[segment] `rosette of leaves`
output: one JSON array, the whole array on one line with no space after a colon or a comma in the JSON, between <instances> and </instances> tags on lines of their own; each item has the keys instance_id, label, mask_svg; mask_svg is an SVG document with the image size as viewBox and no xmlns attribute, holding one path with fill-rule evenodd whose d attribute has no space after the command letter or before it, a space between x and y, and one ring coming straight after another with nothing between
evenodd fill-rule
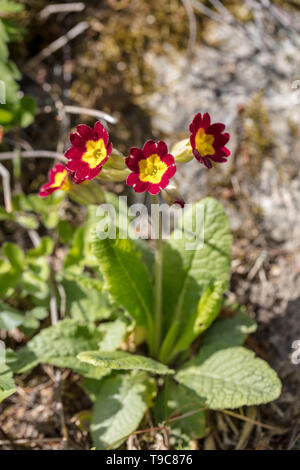
<instances>
[{"instance_id":1,"label":"rosette of leaves","mask_svg":"<svg viewBox=\"0 0 300 470\"><path fill-rule=\"evenodd\" d=\"M28 342L26 346L15 353L7 352L7 365L14 373L23 373L42 362L70 368L84 377L83 385L94 403L90 427L95 447L99 449L117 448L142 425L146 412L152 408L156 425L169 426L174 441L188 447L189 440L204 437L207 414L219 409L232 409L266 403L277 398L281 390L280 380L268 364L243 345L247 336L256 330L256 325L244 311L238 310L233 317L218 318L229 279L232 238L227 217L221 205L213 199L207 197L186 211L183 227L193 227L198 208L203 215L201 237L177 228L164 246L163 281L163 336L158 354L149 356L145 347L138 349L145 338L150 350L154 337L154 256L146 241L127 239L119 235L116 239L88 237L94 226L93 216L83 230L75 233L59 279L65 289L67 301L67 318L50 327L43 329ZM137 353L129 352L128 333L141 332L139 340L135 334ZM84 269L84 259L88 260L89 272ZM87 240L92 240L91 246L87 249Z\"/></svg>"},{"instance_id":2,"label":"rosette of leaves","mask_svg":"<svg viewBox=\"0 0 300 470\"><path fill-rule=\"evenodd\" d=\"M256 323L240 310L231 318L218 318L224 293L228 289L232 239L228 219L221 205L213 199L207 198L192 206L186 216L185 223L192 228L197 206L203 215L203 237L191 239L190 234L176 230L164 246L163 299L164 332L159 354L155 359L125 352L83 351L77 356L80 361L95 367L101 367L112 372L99 381L87 381L85 385L95 403L91 424L91 430L95 445L98 449L117 448L142 422L146 409L153 406L156 423L170 426L172 434L183 442L204 436L206 414L217 409L230 409L267 403L277 398L281 390L280 380L268 364L243 345L248 335L256 330ZM111 301L124 309L139 327L143 328L150 346L153 339L154 320L153 313L153 257L146 242L117 238L113 240L108 238L95 241L94 249L104 281L104 287ZM201 338L200 346L195 354L191 354L190 345ZM154 387L153 374L163 378L158 387ZM192 249L186 250L192 242Z\"/></svg>"}]
</instances>

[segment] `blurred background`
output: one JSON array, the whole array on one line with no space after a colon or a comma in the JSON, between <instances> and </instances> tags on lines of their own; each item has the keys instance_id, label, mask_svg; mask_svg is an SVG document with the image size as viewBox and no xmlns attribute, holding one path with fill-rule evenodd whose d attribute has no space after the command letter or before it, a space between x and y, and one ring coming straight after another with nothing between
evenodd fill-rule
<instances>
[{"instance_id":1,"label":"blurred background","mask_svg":"<svg viewBox=\"0 0 300 470\"><path fill-rule=\"evenodd\" d=\"M258 333L251 338L251 347L277 370L284 384L282 396L275 403L263 407L257 419L270 419L284 428L281 435L258 428L255 444L258 449L300 448L299 430L300 424L300 367L291 363L292 342L300 339L300 185L299 174L300 152L300 0L105 0L55 3L38 0L25 0L11 4L0 0L0 79L6 84L6 103L0 105L0 151L11 154L6 157L0 154L2 186L6 184L8 170L12 192L36 193L46 179L48 170L53 166L53 158L13 158L16 153L40 151L64 153L70 129L82 122L93 124L98 117L105 121L115 146L126 155L131 145L140 146L149 138L164 138L171 145L188 135L188 125L196 112L209 112L213 120L225 122L231 135L229 146L232 154L227 163L208 171L195 160L179 168L177 179L187 202L195 201L206 195L216 197L226 208L234 235L231 289L228 300L242 304L259 323ZM42 437L56 428L49 416L49 398L46 393L39 412L44 416L40 429L29 429L36 410L24 395L24 405L16 422L14 407L0 416L0 426L4 433L24 438L30 435ZM0 241L11 240L25 247L29 237L21 230L1 222ZM230 448L228 422L223 422L219 436L210 437L204 445L208 448ZM108 187L120 195L124 190L123 183ZM8 203L0 190L2 207Z\"/></svg>"}]
</instances>

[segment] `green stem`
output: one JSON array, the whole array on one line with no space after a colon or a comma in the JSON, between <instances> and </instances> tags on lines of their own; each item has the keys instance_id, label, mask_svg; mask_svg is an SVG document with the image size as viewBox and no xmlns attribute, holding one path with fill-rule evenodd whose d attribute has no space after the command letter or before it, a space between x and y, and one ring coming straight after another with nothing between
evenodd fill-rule
<instances>
[{"instance_id":1,"label":"green stem","mask_svg":"<svg viewBox=\"0 0 300 470\"><path fill-rule=\"evenodd\" d=\"M162 332L162 270L163 266L162 225L161 213L158 210L158 237L156 240L155 265L155 320L154 324L155 328L155 350L156 356L158 356L161 342ZM159 200L158 195L152 195L152 203L157 205L159 210Z\"/></svg>"}]
</instances>

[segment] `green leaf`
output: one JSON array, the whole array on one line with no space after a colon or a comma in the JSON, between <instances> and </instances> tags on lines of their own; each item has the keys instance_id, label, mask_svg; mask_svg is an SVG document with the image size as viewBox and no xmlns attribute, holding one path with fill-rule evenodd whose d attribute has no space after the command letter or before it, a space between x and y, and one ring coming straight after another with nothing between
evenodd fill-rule
<instances>
[{"instance_id":1,"label":"green leaf","mask_svg":"<svg viewBox=\"0 0 300 470\"><path fill-rule=\"evenodd\" d=\"M155 386L153 380L149 379L146 373L140 372L125 375L121 374L101 380L92 418L91 429L92 438L97 449L103 450L109 447L114 449L119 447L126 439L133 432L137 429L147 409L147 404L149 397L155 393Z\"/></svg>"},{"instance_id":2,"label":"green leaf","mask_svg":"<svg viewBox=\"0 0 300 470\"><path fill-rule=\"evenodd\" d=\"M25 259L25 255L23 251L16 244L9 242L3 244L2 250L2 254L8 259L13 267L21 271L25 268L26 264Z\"/></svg>"},{"instance_id":3,"label":"green leaf","mask_svg":"<svg viewBox=\"0 0 300 470\"><path fill-rule=\"evenodd\" d=\"M65 290L67 302L66 306L67 312L70 312L71 317L79 321L86 322L93 322L99 320L107 319L111 317L115 311L115 309L110 303L106 293L101 292L100 288L92 288L95 287L101 287L101 282L97 279L78 277L77 282L67 280L63 280L62 284ZM98 280L98 286L96 285Z\"/></svg>"},{"instance_id":4,"label":"green leaf","mask_svg":"<svg viewBox=\"0 0 300 470\"><path fill-rule=\"evenodd\" d=\"M93 349L98 350L104 335L98 328L90 324L80 324L71 319L67 319L59 322L54 326L44 329L27 343L25 347L17 351L16 356L17 360L11 361L10 366L14 372L20 373L28 371L40 363L47 363L55 365L59 367L69 367L77 372L92 378L98 378L108 373L101 368L82 364L75 356L80 352L89 349Z\"/></svg>"},{"instance_id":5,"label":"green leaf","mask_svg":"<svg viewBox=\"0 0 300 470\"><path fill-rule=\"evenodd\" d=\"M20 271L16 270L12 268L10 271L4 272L0 274L0 297L4 298L5 297L13 294L16 287L20 281L21 274Z\"/></svg>"},{"instance_id":6,"label":"green leaf","mask_svg":"<svg viewBox=\"0 0 300 470\"><path fill-rule=\"evenodd\" d=\"M14 215L14 219L16 223L27 229L36 229L38 228L39 224L35 216L31 215L15 214Z\"/></svg>"},{"instance_id":7,"label":"green leaf","mask_svg":"<svg viewBox=\"0 0 300 470\"><path fill-rule=\"evenodd\" d=\"M164 246L163 300L165 321L164 328L166 333L171 325L177 320L186 325L186 319L195 312L201 295L206 288L217 281L224 283L224 289L228 285L229 277L232 238L230 232L228 219L222 206L215 200L211 198L206 198L192 206L191 210L185 212L183 224L184 232L180 229L176 229L171 238ZM196 214L198 214L199 227L196 235L191 240L191 235L196 224Z\"/></svg>"},{"instance_id":8,"label":"green leaf","mask_svg":"<svg viewBox=\"0 0 300 470\"><path fill-rule=\"evenodd\" d=\"M18 13L24 10L24 5L23 5L20 3L9 1L1 0L0 3L0 13Z\"/></svg>"},{"instance_id":9,"label":"green leaf","mask_svg":"<svg viewBox=\"0 0 300 470\"><path fill-rule=\"evenodd\" d=\"M5 208L1 207L0 208L0 221L9 220L14 220L14 217L12 213L6 211Z\"/></svg>"},{"instance_id":10,"label":"green leaf","mask_svg":"<svg viewBox=\"0 0 300 470\"><path fill-rule=\"evenodd\" d=\"M21 41L22 37L26 31L26 29L17 24L17 23L10 18L2 18L2 22L4 25L6 33L8 38L8 42L17 41ZM17 80L21 79L21 75L18 69L17 68L15 63L13 63L14 70L13 77Z\"/></svg>"},{"instance_id":11,"label":"green leaf","mask_svg":"<svg viewBox=\"0 0 300 470\"><path fill-rule=\"evenodd\" d=\"M201 361L208 357L210 354L222 349L230 347L243 345L248 335L255 332L257 327L255 321L250 318L248 314L241 310L236 313L234 317L217 319L215 323L209 329L205 334L202 341L200 350L198 354L199 360Z\"/></svg>"},{"instance_id":12,"label":"green leaf","mask_svg":"<svg viewBox=\"0 0 300 470\"><path fill-rule=\"evenodd\" d=\"M169 379L166 384L159 394L155 402L154 412L157 424L165 423L169 425L175 434L184 434L188 435L190 439L198 439L204 436L205 430L205 413L200 399L193 391ZM184 418L181 418L182 415L190 415ZM178 420L173 420L173 418L178 418Z\"/></svg>"},{"instance_id":13,"label":"green leaf","mask_svg":"<svg viewBox=\"0 0 300 470\"><path fill-rule=\"evenodd\" d=\"M62 243L68 243L72 240L74 233L74 226L70 223L64 220L60 220L58 224L57 229L60 239Z\"/></svg>"},{"instance_id":14,"label":"green leaf","mask_svg":"<svg viewBox=\"0 0 300 470\"><path fill-rule=\"evenodd\" d=\"M157 374L171 374L175 371L170 370L164 365L147 357L131 354L121 351L106 352L96 351L85 351L78 354L77 358L81 361L97 366L107 368L121 370L133 370L135 369L147 371Z\"/></svg>"},{"instance_id":15,"label":"green leaf","mask_svg":"<svg viewBox=\"0 0 300 470\"><path fill-rule=\"evenodd\" d=\"M18 107L16 111L15 118L16 123L22 127L27 127L33 122L35 113L35 102L33 98L29 96L24 96L18 103Z\"/></svg>"},{"instance_id":16,"label":"green leaf","mask_svg":"<svg viewBox=\"0 0 300 470\"><path fill-rule=\"evenodd\" d=\"M261 359L255 357L253 352L242 347L233 347L217 351L202 361L200 356L190 361L177 373L175 378L178 382L194 391L200 398L204 405L211 409L232 409L247 405L258 405L277 399L281 392L281 383L275 371L271 369L267 363Z\"/></svg>"},{"instance_id":17,"label":"green leaf","mask_svg":"<svg viewBox=\"0 0 300 470\"><path fill-rule=\"evenodd\" d=\"M38 247L28 250L26 254L26 258L36 258L49 255L52 254L54 247L54 241L49 237L43 237L41 240L40 244Z\"/></svg>"},{"instance_id":18,"label":"green leaf","mask_svg":"<svg viewBox=\"0 0 300 470\"><path fill-rule=\"evenodd\" d=\"M108 322L99 325L99 330L104 333L104 337L101 342L100 349L107 352L116 350L124 340L126 332L126 323L118 318L116 321Z\"/></svg>"},{"instance_id":19,"label":"green leaf","mask_svg":"<svg viewBox=\"0 0 300 470\"><path fill-rule=\"evenodd\" d=\"M25 314L20 330L26 335L28 336L32 336L39 327L40 325L40 320L46 319L49 314L48 309L44 307L36 307L29 311L26 311Z\"/></svg>"},{"instance_id":20,"label":"green leaf","mask_svg":"<svg viewBox=\"0 0 300 470\"><path fill-rule=\"evenodd\" d=\"M97 222L97 206L90 205L88 207L88 211L86 219L84 225L80 226L75 232L70 249L65 259L64 268L70 270L70 268L75 269L76 272L81 272L85 266L94 267L98 267L98 262L96 256L92 252L91 248L91 244L92 234L94 233Z\"/></svg>"},{"instance_id":21,"label":"green leaf","mask_svg":"<svg viewBox=\"0 0 300 470\"><path fill-rule=\"evenodd\" d=\"M169 349L166 345L164 352L165 356L160 356L160 358L164 363L167 358L166 354L172 353L169 360L176 357L179 352L185 351L196 338L203 332L208 329L219 313L222 301L224 290L224 283L221 281L216 281L206 288L201 297L196 310L195 313L190 315L180 332L179 339L173 348L169 343ZM177 323L173 323L174 326Z\"/></svg>"},{"instance_id":22,"label":"green leaf","mask_svg":"<svg viewBox=\"0 0 300 470\"><path fill-rule=\"evenodd\" d=\"M1 362L0 363L0 402L1 402L6 398L11 395L16 391L16 387L12 376L12 372L11 371L7 365Z\"/></svg>"},{"instance_id":23,"label":"green leaf","mask_svg":"<svg viewBox=\"0 0 300 470\"><path fill-rule=\"evenodd\" d=\"M1 301L0 302L0 329L5 329L3 330L9 331L17 327L23 323L24 319L24 315L17 310L14 309L7 304Z\"/></svg>"},{"instance_id":24,"label":"green leaf","mask_svg":"<svg viewBox=\"0 0 300 470\"><path fill-rule=\"evenodd\" d=\"M99 261L101 271L105 278L106 286L113 302L122 306L132 317L138 325L147 326L152 332L153 326L153 294L152 287L146 267L141 258L141 253L133 241L129 239L112 239L108 238L103 240L99 239L94 243L94 251Z\"/></svg>"}]
</instances>

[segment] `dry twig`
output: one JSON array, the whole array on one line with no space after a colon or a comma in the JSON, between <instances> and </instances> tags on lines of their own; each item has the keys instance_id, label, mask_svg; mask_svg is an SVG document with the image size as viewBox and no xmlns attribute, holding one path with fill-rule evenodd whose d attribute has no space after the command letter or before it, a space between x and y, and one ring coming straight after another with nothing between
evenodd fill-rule
<instances>
[{"instance_id":1,"label":"dry twig","mask_svg":"<svg viewBox=\"0 0 300 470\"><path fill-rule=\"evenodd\" d=\"M50 15L59 13L80 12L84 10L85 8L85 4L81 2L74 2L70 3L64 3L48 5L38 14L39 18L43 20L47 19Z\"/></svg>"},{"instance_id":2,"label":"dry twig","mask_svg":"<svg viewBox=\"0 0 300 470\"><path fill-rule=\"evenodd\" d=\"M10 183L10 174L8 170L6 169L4 165L0 164L0 175L2 176L3 186L3 192L4 196L5 208L7 212L12 212L12 201Z\"/></svg>"}]
</instances>

